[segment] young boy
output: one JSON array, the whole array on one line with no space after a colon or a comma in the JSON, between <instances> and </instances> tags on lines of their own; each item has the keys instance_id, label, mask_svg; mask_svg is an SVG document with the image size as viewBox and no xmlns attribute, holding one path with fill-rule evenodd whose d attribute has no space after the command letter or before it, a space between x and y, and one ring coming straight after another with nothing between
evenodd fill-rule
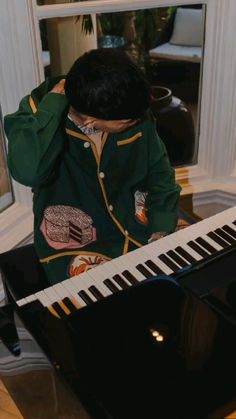
<instances>
[{"instance_id":1,"label":"young boy","mask_svg":"<svg viewBox=\"0 0 236 419\"><path fill-rule=\"evenodd\" d=\"M149 86L144 76L124 51L113 49L97 49L86 53L75 62L65 79L61 78L47 80L21 101L18 112L5 117L5 129L9 141L8 156L8 164L12 177L22 184L32 187L33 191L34 231L34 242L40 260L51 283L56 283L142 246L175 230L177 221L177 210L180 188L175 182L174 172L170 165L165 148L155 129L155 123L148 115L151 97Z\"/></svg>"}]
</instances>

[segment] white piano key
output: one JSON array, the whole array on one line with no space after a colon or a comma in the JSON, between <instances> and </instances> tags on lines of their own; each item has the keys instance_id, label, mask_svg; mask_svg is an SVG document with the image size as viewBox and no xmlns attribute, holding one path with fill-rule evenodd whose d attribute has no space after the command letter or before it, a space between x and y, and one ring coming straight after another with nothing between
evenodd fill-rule
<instances>
[{"instance_id":1,"label":"white piano key","mask_svg":"<svg viewBox=\"0 0 236 419\"><path fill-rule=\"evenodd\" d=\"M94 296L88 289L90 286L94 285L94 281L92 279L87 273L88 272L84 272L71 278L72 281L74 285L76 292L78 293L81 291L85 291L94 303L97 300Z\"/></svg>"},{"instance_id":2,"label":"white piano key","mask_svg":"<svg viewBox=\"0 0 236 419\"><path fill-rule=\"evenodd\" d=\"M121 275L123 278L122 272L124 272L126 270L130 272L137 280L137 281L141 282L145 280L146 279L144 275L136 269L136 265L133 263L132 256L131 257L129 256L133 253L131 252L124 255L113 259L114 265L118 266L117 267L117 273Z\"/></svg>"},{"instance_id":3,"label":"white piano key","mask_svg":"<svg viewBox=\"0 0 236 419\"><path fill-rule=\"evenodd\" d=\"M56 293L58 295L58 299L62 300L67 297L68 297L69 299L70 295L68 291L62 284L63 283L58 283L52 286L53 289Z\"/></svg>"},{"instance_id":4,"label":"white piano key","mask_svg":"<svg viewBox=\"0 0 236 419\"><path fill-rule=\"evenodd\" d=\"M26 299L27 298L23 298L21 299L16 301L17 305L20 307L21 307L27 304L28 303Z\"/></svg>"},{"instance_id":5,"label":"white piano key","mask_svg":"<svg viewBox=\"0 0 236 419\"><path fill-rule=\"evenodd\" d=\"M66 289L79 305L81 307L87 306L83 299L79 296L76 289L75 288L74 283L70 280L73 278L70 278L61 282L62 286Z\"/></svg>"},{"instance_id":6,"label":"white piano key","mask_svg":"<svg viewBox=\"0 0 236 419\"><path fill-rule=\"evenodd\" d=\"M147 254L149 254L149 260L150 258L154 261L153 262L157 264L164 273L165 275L169 275L173 274L173 270L170 268L159 259L158 258L159 255L163 253L167 254L167 251L172 249L170 246L170 241L166 241L167 237L165 237L165 245L164 247L161 242L164 238L153 242L147 245L144 249Z\"/></svg>"},{"instance_id":7,"label":"white piano key","mask_svg":"<svg viewBox=\"0 0 236 419\"><path fill-rule=\"evenodd\" d=\"M43 306L47 307L51 306L51 304L50 300L47 295L46 295L44 291L40 291L36 293L35 292L36 299L40 301Z\"/></svg>"},{"instance_id":8,"label":"white piano key","mask_svg":"<svg viewBox=\"0 0 236 419\"><path fill-rule=\"evenodd\" d=\"M49 288L46 288L44 291L50 301L50 303L51 305L56 302L59 302L60 301L60 297L59 297L58 293L56 293L54 288L53 286Z\"/></svg>"},{"instance_id":9,"label":"white piano key","mask_svg":"<svg viewBox=\"0 0 236 419\"><path fill-rule=\"evenodd\" d=\"M156 275L150 268L145 265L145 260L146 262L149 258L146 253L145 254L142 248L141 249L137 249L131 252L126 254L125 257L128 263L127 264L131 263L134 269L134 270L139 272L136 266L140 264L144 265L145 268L150 272L150 276L152 276ZM144 279L142 280L146 279L144 275Z\"/></svg>"},{"instance_id":10,"label":"white piano key","mask_svg":"<svg viewBox=\"0 0 236 419\"><path fill-rule=\"evenodd\" d=\"M26 297L25 296L25 300L28 302L26 303L30 303L36 300L36 298L35 294L32 294Z\"/></svg>"},{"instance_id":11,"label":"white piano key","mask_svg":"<svg viewBox=\"0 0 236 419\"><path fill-rule=\"evenodd\" d=\"M114 281L112 277L112 268L107 266L108 264L110 267L110 262L108 262L87 271L88 274L90 275L94 282L94 285L106 296L107 296L113 293L112 292L103 282L105 279L109 279L116 285L119 290L123 289L117 284Z\"/></svg>"},{"instance_id":12,"label":"white piano key","mask_svg":"<svg viewBox=\"0 0 236 419\"><path fill-rule=\"evenodd\" d=\"M124 267L123 268L121 272L125 270L127 270L140 282L144 281L146 278L136 267L140 262L141 261L136 259L138 258L133 254L135 252L130 252L123 256L119 256L119 257L114 259L115 263L119 264Z\"/></svg>"}]
</instances>

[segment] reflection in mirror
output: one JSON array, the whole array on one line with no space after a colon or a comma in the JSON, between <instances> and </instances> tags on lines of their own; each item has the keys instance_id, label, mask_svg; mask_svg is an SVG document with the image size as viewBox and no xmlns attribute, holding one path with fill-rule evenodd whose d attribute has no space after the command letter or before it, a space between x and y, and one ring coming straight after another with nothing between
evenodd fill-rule
<instances>
[{"instance_id":1,"label":"reflection in mirror","mask_svg":"<svg viewBox=\"0 0 236 419\"><path fill-rule=\"evenodd\" d=\"M156 8L133 11L99 14L95 16L83 16L81 20L77 16L66 18L57 18L41 21L40 26L43 54L43 63L45 71L45 76L53 76L66 73L77 57L87 50L99 47L107 48L111 47L121 48L129 54L145 73L151 85L153 98L152 111L156 119L158 133L165 143L172 165L176 167L197 163L197 159L199 124L200 85L204 43L204 33L205 7L201 4L194 5ZM90 29L85 30L84 25L89 18L91 24Z\"/></svg>"},{"instance_id":2,"label":"reflection in mirror","mask_svg":"<svg viewBox=\"0 0 236 419\"><path fill-rule=\"evenodd\" d=\"M7 168L6 160L5 145L5 138L3 128L3 121L1 113L1 107L0 110L0 212L7 208L9 206L13 203L13 197L12 188Z\"/></svg>"}]
</instances>

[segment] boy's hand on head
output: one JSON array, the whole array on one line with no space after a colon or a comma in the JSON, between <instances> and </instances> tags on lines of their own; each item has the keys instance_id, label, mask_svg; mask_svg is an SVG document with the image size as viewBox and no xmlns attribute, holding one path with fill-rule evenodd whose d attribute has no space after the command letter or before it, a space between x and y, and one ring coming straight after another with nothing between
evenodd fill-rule
<instances>
[{"instance_id":1,"label":"boy's hand on head","mask_svg":"<svg viewBox=\"0 0 236 419\"><path fill-rule=\"evenodd\" d=\"M57 93L66 95L65 94L65 79L60 80L55 86L54 86L50 92L51 93Z\"/></svg>"}]
</instances>

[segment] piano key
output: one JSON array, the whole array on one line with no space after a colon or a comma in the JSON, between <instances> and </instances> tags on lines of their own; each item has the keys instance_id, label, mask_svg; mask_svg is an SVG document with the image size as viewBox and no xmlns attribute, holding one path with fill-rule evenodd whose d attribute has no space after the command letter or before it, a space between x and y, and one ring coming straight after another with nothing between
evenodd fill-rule
<instances>
[{"instance_id":1,"label":"piano key","mask_svg":"<svg viewBox=\"0 0 236 419\"><path fill-rule=\"evenodd\" d=\"M114 275L113 278L113 279L122 289L126 289L130 287L130 286L121 276L117 274L118 275Z\"/></svg>"},{"instance_id":2,"label":"piano key","mask_svg":"<svg viewBox=\"0 0 236 419\"><path fill-rule=\"evenodd\" d=\"M175 272L177 272L181 267L177 264L172 261L166 254L161 254L160 256L159 254L159 259Z\"/></svg>"},{"instance_id":3,"label":"piano key","mask_svg":"<svg viewBox=\"0 0 236 419\"><path fill-rule=\"evenodd\" d=\"M21 307L27 304L28 303L26 299L27 298L23 298L19 300L17 300L17 304L20 308Z\"/></svg>"},{"instance_id":4,"label":"piano key","mask_svg":"<svg viewBox=\"0 0 236 419\"><path fill-rule=\"evenodd\" d=\"M117 266L118 265L114 264L114 259L109 262L110 263L105 263L96 268L96 273L94 276L95 280L96 280L104 286L103 283L103 279L106 278L110 278L113 282L117 283L114 278L115 275L119 274L126 285L129 286L129 282L126 281L125 278L123 278L120 272L120 269L118 272L117 267ZM112 292L106 288L106 293ZM93 273L92 270L89 270L88 273ZM118 282L118 284L120 289L123 289L119 284Z\"/></svg>"},{"instance_id":5,"label":"piano key","mask_svg":"<svg viewBox=\"0 0 236 419\"><path fill-rule=\"evenodd\" d=\"M114 283L113 281L108 278L106 278L103 282L109 290L113 293L115 293L121 290L121 288L115 284Z\"/></svg>"},{"instance_id":6,"label":"piano key","mask_svg":"<svg viewBox=\"0 0 236 419\"><path fill-rule=\"evenodd\" d=\"M34 294L30 294L32 295L25 297L25 298L28 304L29 303L30 303L36 300L36 298Z\"/></svg>"},{"instance_id":7,"label":"piano key","mask_svg":"<svg viewBox=\"0 0 236 419\"><path fill-rule=\"evenodd\" d=\"M211 232L207 233L208 236L217 243L221 246L223 247L221 248L226 248L230 245L229 244L215 233L214 232Z\"/></svg>"},{"instance_id":8,"label":"piano key","mask_svg":"<svg viewBox=\"0 0 236 419\"><path fill-rule=\"evenodd\" d=\"M60 287L60 285L56 286L53 286L44 290L50 301L52 306L53 307L55 308L53 304L56 302L59 304L64 313L64 314L68 315L72 313L71 312L68 308L63 302L61 296L57 291L56 293L56 289L58 290ZM63 296L64 298L64 295Z\"/></svg>"},{"instance_id":9,"label":"piano key","mask_svg":"<svg viewBox=\"0 0 236 419\"><path fill-rule=\"evenodd\" d=\"M146 279L144 275L137 270L136 268L132 254L132 252L130 252L123 257L123 256L121 256L112 260L112 261L117 267L117 273L121 273L127 270L129 271L131 275L133 275L135 279L139 282L140 282ZM125 256L125 261L124 259ZM136 263L136 258L135 261Z\"/></svg>"},{"instance_id":10,"label":"piano key","mask_svg":"<svg viewBox=\"0 0 236 419\"><path fill-rule=\"evenodd\" d=\"M73 277L68 279L61 282L61 283L65 289L67 289L70 296L72 296L73 300L75 300L75 301L80 308L84 307L85 306L85 302L79 297L75 288L74 282L72 281Z\"/></svg>"},{"instance_id":11,"label":"piano key","mask_svg":"<svg viewBox=\"0 0 236 419\"><path fill-rule=\"evenodd\" d=\"M219 228L218 227L215 231L216 235L217 234L226 241L230 244L232 244L236 243L236 240L230 235L226 233L223 229Z\"/></svg>"},{"instance_id":12,"label":"piano key","mask_svg":"<svg viewBox=\"0 0 236 419\"><path fill-rule=\"evenodd\" d=\"M194 240L199 244L211 254L213 254L218 251L211 245L211 244L201 237L199 237Z\"/></svg>"},{"instance_id":13,"label":"piano key","mask_svg":"<svg viewBox=\"0 0 236 419\"><path fill-rule=\"evenodd\" d=\"M87 273L92 279L95 285L99 288L100 292L106 296L110 295L112 293L103 283L104 278L109 277L110 277L110 270L106 268L106 263L105 263L101 265L100 265L95 268L91 269L88 270Z\"/></svg>"},{"instance_id":14,"label":"piano key","mask_svg":"<svg viewBox=\"0 0 236 419\"><path fill-rule=\"evenodd\" d=\"M188 242L187 245L198 253L204 258L209 257L210 254L207 252L200 246L195 242L191 240L191 241Z\"/></svg>"},{"instance_id":15,"label":"piano key","mask_svg":"<svg viewBox=\"0 0 236 419\"><path fill-rule=\"evenodd\" d=\"M79 307L77 304L75 305L73 300L72 300L68 297L64 297L66 298L63 298L62 302L63 300L63 302L68 308L71 312L71 313L76 312L78 311Z\"/></svg>"},{"instance_id":16,"label":"piano key","mask_svg":"<svg viewBox=\"0 0 236 419\"><path fill-rule=\"evenodd\" d=\"M209 223L209 226L204 224L200 226L196 227L196 225L194 225L195 229L191 232L189 227L183 230L181 230L185 232L183 238L184 236L185 243L189 244L188 243L188 241L192 241L198 244L199 245L196 241L197 238L202 237L207 243L213 247L218 251L222 251L222 246L221 246L210 238L207 234L209 232L214 230L216 225L212 226L212 223ZM211 254L211 253L207 251L207 253ZM202 222L198 223L201 224L201 223ZM206 250L205 247L204 250Z\"/></svg>"},{"instance_id":17,"label":"piano key","mask_svg":"<svg viewBox=\"0 0 236 419\"><path fill-rule=\"evenodd\" d=\"M49 310L52 315L59 318L60 319L61 317L59 313L52 306L50 301L44 291L40 291L36 293L35 294L36 300L37 300L45 307Z\"/></svg>"},{"instance_id":18,"label":"piano key","mask_svg":"<svg viewBox=\"0 0 236 419\"><path fill-rule=\"evenodd\" d=\"M155 272L156 275L163 275L165 274L155 262L154 264L154 261L150 259L148 261L147 259L146 265L151 268L153 272Z\"/></svg>"},{"instance_id":19,"label":"piano key","mask_svg":"<svg viewBox=\"0 0 236 419\"><path fill-rule=\"evenodd\" d=\"M138 283L139 281L127 270L126 270L122 272L122 274L131 285L134 285Z\"/></svg>"},{"instance_id":20,"label":"piano key","mask_svg":"<svg viewBox=\"0 0 236 419\"><path fill-rule=\"evenodd\" d=\"M88 290L94 295L97 300L99 300L104 299L104 295L102 294L101 293L97 287L93 285L89 287Z\"/></svg>"},{"instance_id":21,"label":"piano key","mask_svg":"<svg viewBox=\"0 0 236 419\"><path fill-rule=\"evenodd\" d=\"M190 264L191 263L187 262L172 250L169 250L167 253L168 256L174 260L177 264L183 268L190 265Z\"/></svg>"},{"instance_id":22,"label":"piano key","mask_svg":"<svg viewBox=\"0 0 236 419\"><path fill-rule=\"evenodd\" d=\"M190 253L186 251L183 247L179 246L173 250L177 251L176 252L180 254L180 256L183 256L188 262L192 264L197 262L197 259L193 257Z\"/></svg>"},{"instance_id":23,"label":"piano key","mask_svg":"<svg viewBox=\"0 0 236 419\"><path fill-rule=\"evenodd\" d=\"M51 307L53 308L60 318L61 318L65 317L66 313L65 312L62 308L58 302L54 302Z\"/></svg>"},{"instance_id":24,"label":"piano key","mask_svg":"<svg viewBox=\"0 0 236 419\"><path fill-rule=\"evenodd\" d=\"M153 276L153 271L148 270L144 265L140 264L139 263L136 267L136 269L144 275L146 279L147 279Z\"/></svg>"},{"instance_id":25,"label":"piano key","mask_svg":"<svg viewBox=\"0 0 236 419\"><path fill-rule=\"evenodd\" d=\"M158 247L156 242L152 242L152 243L146 246L145 247L145 252L147 253L148 259L146 262L146 265L150 267L150 258L154 264L160 269L160 274L169 275L173 273L173 270L171 269L167 266L159 259L158 260L158 256L160 253L160 247L159 245ZM155 272L153 268L154 273L157 274L156 269L155 267Z\"/></svg>"},{"instance_id":26,"label":"piano key","mask_svg":"<svg viewBox=\"0 0 236 419\"><path fill-rule=\"evenodd\" d=\"M84 301L87 305L92 304L94 301L93 297L92 299L91 296L87 293L89 292L85 292L84 290L82 290L78 292L78 294Z\"/></svg>"},{"instance_id":27,"label":"piano key","mask_svg":"<svg viewBox=\"0 0 236 419\"><path fill-rule=\"evenodd\" d=\"M236 231L232 229L229 225L225 225L221 227L223 228L222 229L228 233L229 234L236 239Z\"/></svg>"},{"instance_id":28,"label":"piano key","mask_svg":"<svg viewBox=\"0 0 236 419\"><path fill-rule=\"evenodd\" d=\"M145 254L144 261L145 264L151 259L160 269L165 275L170 275L174 271L168 267L158 259L158 256L161 250L160 246L157 239L157 241L151 243L147 245L140 249L138 249L139 253L136 250L136 257L138 257L140 253L141 253ZM165 239L167 238L162 238L161 241ZM155 271L152 273L156 275Z\"/></svg>"},{"instance_id":29,"label":"piano key","mask_svg":"<svg viewBox=\"0 0 236 419\"><path fill-rule=\"evenodd\" d=\"M68 305L69 304L65 304L64 300L65 298L70 299L70 306L76 307L77 310L78 308L79 310L80 306L70 293L68 293L68 289L63 286L63 283L60 283L53 285L53 287L52 287L58 295L58 299L60 299L67 307Z\"/></svg>"},{"instance_id":30,"label":"piano key","mask_svg":"<svg viewBox=\"0 0 236 419\"><path fill-rule=\"evenodd\" d=\"M71 280L72 285L73 283L74 289L74 293L80 296L79 292L83 290L86 290L88 294L89 299L90 299L95 302L96 300L96 298L88 291L88 287L92 285L94 285L94 280L89 276L87 272L83 272L77 276L72 277Z\"/></svg>"}]
</instances>

